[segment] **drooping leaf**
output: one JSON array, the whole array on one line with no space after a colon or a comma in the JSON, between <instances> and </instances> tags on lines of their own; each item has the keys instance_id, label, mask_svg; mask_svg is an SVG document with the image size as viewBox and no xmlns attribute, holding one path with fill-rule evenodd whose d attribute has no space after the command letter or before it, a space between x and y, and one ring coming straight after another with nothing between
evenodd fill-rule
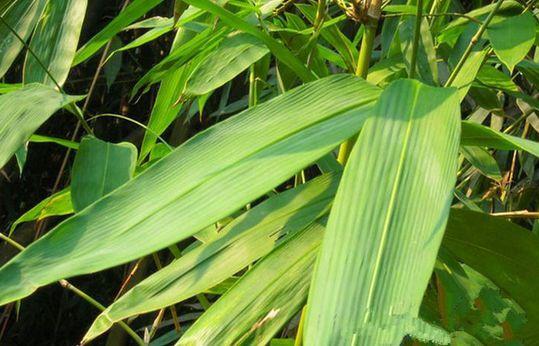
<instances>
[{"instance_id":1,"label":"drooping leaf","mask_svg":"<svg viewBox=\"0 0 539 346\"><path fill-rule=\"evenodd\" d=\"M279 330L303 305L307 294L318 248L322 239L324 228L321 224L315 223L310 227L297 234L285 242L262 260L251 270L245 275L206 312L191 326L175 345L191 345L199 343L209 345L228 345L237 344L260 345L267 344L270 340Z\"/></svg>"},{"instance_id":2,"label":"drooping leaf","mask_svg":"<svg viewBox=\"0 0 539 346\"><path fill-rule=\"evenodd\" d=\"M491 23L487 28L487 34L493 49L500 60L512 71L515 65L522 61L535 42L536 32L535 33L536 20L530 10L519 15L504 18L502 17L495 17Z\"/></svg>"},{"instance_id":3,"label":"drooping leaf","mask_svg":"<svg viewBox=\"0 0 539 346\"><path fill-rule=\"evenodd\" d=\"M63 94L50 87L38 84L29 84L19 90L5 94L0 95L0 148L0 168L4 166L14 153L19 148L25 143L39 126L58 110L67 105L84 98L80 96L71 96Z\"/></svg>"},{"instance_id":4,"label":"drooping leaf","mask_svg":"<svg viewBox=\"0 0 539 346\"><path fill-rule=\"evenodd\" d=\"M462 121L462 137L461 141L462 145L473 145L505 150L523 150L539 158L539 143L537 142L510 135L497 131L485 126L469 121Z\"/></svg>"},{"instance_id":5,"label":"drooping leaf","mask_svg":"<svg viewBox=\"0 0 539 346\"><path fill-rule=\"evenodd\" d=\"M34 134L29 137L29 142L34 143L53 143L72 149L77 150L79 146L79 144L80 143L69 140L66 139L53 137Z\"/></svg>"},{"instance_id":6,"label":"drooping leaf","mask_svg":"<svg viewBox=\"0 0 539 346\"><path fill-rule=\"evenodd\" d=\"M87 0L56 0L58 1L48 1L44 12L39 21L30 43L30 47L40 61L53 77L59 85L63 85L68 75L71 64L75 54L86 10ZM27 52L24 68L24 79L25 83L32 83L36 82L54 86L56 84L52 81L43 67L36 59L33 54Z\"/></svg>"},{"instance_id":7,"label":"drooping leaf","mask_svg":"<svg viewBox=\"0 0 539 346\"><path fill-rule=\"evenodd\" d=\"M114 83L122 67L123 57L122 53L117 51L119 51L123 44L121 40L118 36L114 36L111 40L110 48L113 52L119 52L117 54L112 54L106 62L103 69L106 81L107 89L111 90L110 89Z\"/></svg>"},{"instance_id":8,"label":"drooping leaf","mask_svg":"<svg viewBox=\"0 0 539 346\"><path fill-rule=\"evenodd\" d=\"M77 51L72 65L75 66L85 61L92 56L111 39L118 33L163 1L164 0L134 0L104 28L87 42Z\"/></svg>"},{"instance_id":9,"label":"drooping leaf","mask_svg":"<svg viewBox=\"0 0 539 346\"><path fill-rule=\"evenodd\" d=\"M17 219L10 227L10 237L18 225L24 222L34 221L38 221L48 217L66 215L74 213L73 206L72 206L70 189L68 188L56 193L48 197L26 212Z\"/></svg>"},{"instance_id":10,"label":"drooping leaf","mask_svg":"<svg viewBox=\"0 0 539 346\"><path fill-rule=\"evenodd\" d=\"M371 114L372 102L379 96L379 89L356 77L344 75L335 75L305 85L217 124L197 135L126 184L59 225L14 258L0 269L0 304L19 299L30 294L39 287L63 278L108 268L140 257L177 242L218 221L266 192L325 154L358 131L364 120Z\"/></svg>"},{"instance_id":11,"label":"drooping leaf","mask_svg":"<svg viewBox=\"0 0 539 346\"><path fill-rule=\"evenodd\" d=\"M206 94L221 86L231 80L269 52L267 48L261 41L250 35L243 33L235 33L225 38L219 47L202 61L198 68L194 71L187 84L186 91L186 95L201 95Z\"/></svg>"},{"instance_id":12,"label":"drooping leaf","mask_svg":"<svg viewBox=\"0 0 539 346\"><path fill-rule=\"evenodd\" d=\"M364 345L399 344L405 335L447 344L450 338L441 330L418 319L419 308L432 271L448 215L454 183L456 179L460 111L458 94L455 88L433 88L412 80L397 80L385 89L376 104L373 114L365 123L347 164L332 209L309 296L305 338L305 344L351 344Z\"/></svg>"},{"instance_id":13,"label":"drooping leaf","mask_svg":"<svg viewBox=\"0 0 539 346\"><path fill-rule=\"evenodd\" d=\"M529 81L534 85L536 89L539 89L539 63L536 62L531 60L522 60L517 66L518 70L522 72L522 73L526 78Z\"/></svg>"},{"instance_id":14,"label":"drooping leaf","mask_svg":"<svg viewBox=\"0 0 539 346\"><path fill-rule=\"evenodd\" d=\"M168 306L208 289L236 273L259 258L267 254L286 236L298 232L311 223L323 213L327 211L335 193L340 176L336 175L325 175L296 188L277 195L243 214L221 230L219 239L194 249L168 266L143 281L106 309L96 320L85 336L85 340L90 340L107 330L113 323L134 315Z\"/></svg>"},{"instance_id":15,"label":"drooping leaf","mask_svg":"<svg viewBox=\"0 0 539 346\"><path fill-rule=\"evenodd\" d=\"M26 40L30 35L42 12L46 2L45 0L14 0L9 6L6 11L0 14L9 27L4 22L0 22L0 77L4 76L19 53L23 46L23 43L12 32L9 28L10 27L18 34L21 39Z\"/></svg>"},{"instance_id":16,"label":"drooping leaf","mask_svg":"<svg viewBox=\"0 0 539 346\"><path fill-rule=\"evenodd\" d=\"M125 142L116 144L103 141L91 136L82 139L73 166L71 176L71 196L74 208L77 212L82 210L100 198L106 195L131 179L135 169L137 150L133 144Z\"/></svg>"}]
</instances>

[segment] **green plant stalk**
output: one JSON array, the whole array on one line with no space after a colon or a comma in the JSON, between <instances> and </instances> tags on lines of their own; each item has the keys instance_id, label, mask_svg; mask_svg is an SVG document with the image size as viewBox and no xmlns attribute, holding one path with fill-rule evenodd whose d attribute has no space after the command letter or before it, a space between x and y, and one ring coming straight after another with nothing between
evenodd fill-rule
<instances>
[{"instance_id":1,"label":"green plant stalk","mask_svg":"<svg viewBox=\"0 0 539 346\"><path fill-rule=\"evenodd\" d=\"M34 58L47 75L55 85L61 93L65 94L64 90L40 59L25 41L20 36L5 20L1 15L0 20L8 29L21 43ZM81 110L74 104L75 114L79 119L83 127L88 134L93 134L93 132L84 118Z\"/></svg>"},{"instance_id":2,"label":"green plant stalk","mask_svg":"<svg viewBox=\"0 0 539 346\"><path fill-rule=\"evenodd\" d=\"M294 346L302 346L303 344L303 337L304 327L306 316L307 305L306 305L302 308L301 312L300 319L297 331L296 337L294 342Z\"/></svg>"},{"instance_id":3,"label":"green plant stalk","mask_svg":"<svg viewBox=\"0 0 539 346\"><path fill-rule=\"evenodd\" d=\"M445 82L445 87L451 86L456 77L462 68L465 62L471 53L474 47L481 38L494 16L502 4L504 0L498 0L495 6L486 19L472 38L461 58L451 73L446 83Z\"/></svg>"},{"instance_id":4,"label":"green plant stalk","mask_svg":"<svg viewBox=\"0 0 539 346\"><path fill-rule=\"evenodd\" d=\"M63 279L57 282L63 287L71 291L101 311L103 311L107 308L101 304L97 301L84 292L73 285L66 280ZM131 336L138 345L145 345L144 341L124 322L117 323ZM26 248L20 244L2 233L0 233L0 239L4 240L4 241L20 251L22 251Z\"/></svg>"},{"instance_id":5,"label":"green plant stalk","mask_svg":"<svg viewBox=\"0 0 539 346\"><path fill-rule=\"evenodd\" d=\"M363 36L358 59L358 63L356 69L356 75L366 79L374 45L374 41L378 25L381 1L373 0L370 5L378 6L378 9L373 9L374 14L378 13L377 17L373 17L369 18L369 22L365 24L365 31ZM346 163L350 154L357 137L356 135L341 144L337 158L338 162L344 166Z\"/></svg>"},{"instance_id":6,"label":"green plant stalk","mask_svg":"<svg viewBox=\"0 0 539 346\"><path fill-rule=\"evenodd\" d=\"M414 33L412 51L410 63L409 78L415 78L416 67L417 55L419 44L420 34L421 28L422 16L423 0L417 0L417 9L415 26Z\"/></svg>"}]
</instances>

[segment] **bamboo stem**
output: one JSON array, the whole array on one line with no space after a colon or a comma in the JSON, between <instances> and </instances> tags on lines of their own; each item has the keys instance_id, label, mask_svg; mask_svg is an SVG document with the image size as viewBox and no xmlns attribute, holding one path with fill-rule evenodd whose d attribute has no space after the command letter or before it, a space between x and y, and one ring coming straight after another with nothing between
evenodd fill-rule
<instances>
[{"instance_id":1,"label":"bamboo stem","mask_svg":"<svg viewBox=\"0 0 539 346\"><path fill-rule=\"evenodd\" d=\"M415 26L414 33L412 51L410 63L409 78L413 79L415 77L416 67L417 55L419 44L420 35L422 18L422 14L423 0L417 0L417 9Z\"/></svg>"},{"instance_id":2,"label":"bamboo stem","mask_svg":"<svg viewBox=\"0 0 539 346\"><path fill-rule=\"evenodd\" d=\"M365 31L362 40L355 75L366 79L374 44L374 40L375 38L381 11L381 0L372 0L369 10L369 18L365 26ZM347 161L358 135L356 135L341 144L339 151L337 160L344 166Z\"/></svg>"}]
</instances>

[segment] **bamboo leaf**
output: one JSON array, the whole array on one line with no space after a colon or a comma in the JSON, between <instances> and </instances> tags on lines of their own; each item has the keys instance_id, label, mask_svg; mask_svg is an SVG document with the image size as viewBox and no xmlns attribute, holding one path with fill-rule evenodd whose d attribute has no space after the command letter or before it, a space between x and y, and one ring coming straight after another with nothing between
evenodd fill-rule
<instances>
[{"instance_id":1,"label":"bamboo leaf","mask_svg":"<svg viewBox=\"0 0 539 346\"><path fill-rule=\"evenodd\" d=\"M53 137L34 134L32 135L31 135L28 141L34 143L53 143L69 148L76 150L78 150L79 144L80 143L69 140L60 138Z\"/></svg>"},{"instance_id":2,"label":"bamboo leaf","mask_svg":"<svg viewBox=\"0 0 539 346\"><path fill-rule=\"evenodd\" d=\"M436 59L436 53L428 21L424 18L421 22L420 37L417 53L417 64L416 68L418 74L422 80L429 84L434 85L438 85L438 71ZM410 70L410 63L413 47L413 40L415 28L415 18L408 16L403 19L399 26L399 37L405 64L408 71Z\"/></svg>"},{"instance_id":3,"label":"bamboo leaf","mask_svg":"<svg viewBox=\"0 0 539 346\"><path fill-rule=\"evenodd\" d=\"M286 237L288 238L306 227L323 213L327 212L336 190L340 176L336 175L325 175L296 188L277 195L243 214L221 230L219 239L196 248L171 264L143 281L106 309L95 321L85 337L87 342L108 329L112 324L128 317L174 304L211 288L239 271L269 252Z\"/></svg>"},{"instance_id":4,"label":"bamboo leaf","mask_svg":"<svg viewBox=\"0 0 539 346\"><path fill-rule=\"evenodd\" d=\"M448 336L441 330L418 320L419 308L430 277L442 238L456 178L460 107L456 89L430 87L413 80L398 80L386 88L376 103L373 115L365 123L345 169L330 216L309 297L305 341L307 345L315 344L398 345L406 334L441 343L448 343Z\"/></svg>"},{"instance_id":5,"label":"bamboo leaf","mask_svg":"<svg viewBox=\"0 0 539 346\"><path fill-rule=\"evenodd\" d=\"M10 237L20 223L37 220L41 220L48 217L66 215L74 213L73 206L72 206L70 189L68 188L56 193L48 197L26 212L15 221L10 228Z\"/></svg>"},{"instance_id":6,"label":"bamboo leaf","mask_svg":"<svg viewBox=\"0 0 539 346\"><path fill-rule=\"evenodd\" d=\"M58 110L67 105L83 98L82 96L71 96L63 94L50 87L38 84L29 84L19 90L5 94L0 95L0 145L2 149L0 152L0 168L4 166L11 157L30 137L38 127L42 124L53 114Z\"/></svg>"},{"instance_id":7,"label":"bamboo leaf","mask_svg":"<svg viewBox=\"0 0 539 346\"><path fill-rule=\"evenodd\" d=\"M466 159L484 175L499 182L502 178L500 169L496 161L488 151L480 147L474 146L461 146L460 150Z\"/></svg>"},{"instance_id":8,"label":"bamboo leaf","mask_svg":"<svg viewBox=\"0 0 539 346\"><path fill-rule=\"evenodd\" d=\"M490 279L520 305L525 310L528 323L524 326L523 334L527 344L535 344L539 339L539 334L536 327L539 322L539 305L535 295L539 288L539 238L529 231L503 219L472 211L452 209L444 239L444 246L448 249L458 258Z\"/></svg>"},{"instance_id":9,"label":"bamboo leaf","mask_svg":"<svg viewBox=\"0 0 539 346\"><path fill-rule=\"evenodd\" d=\"M44 13L41 17L30 43L30 47L44 66L50 73L59 85L63 85L68 75L70 67L76 51L80 33L86 10L87 0L62 0L60 1L51 1L47 2ZM53 86L55 85L41 65L32 54L27 53L24 69L24 79L25 83L30 83L37 82Z\"/></svg>"},{"instance_id":10,"label":"bamboo leaf","mask_svg":"<svg viewBox=\"0 0 539 346\"><path fill-rule=\"evenodd\" d=\"M220 46L213 52L204 59L188 81L185 93L188 95L201 95L206 94L214 90L228 82L238 75L269 52L267 48L261 41L250 35L243 33L234 33L224 39Z\"/></svg>"},{"instance_id":11,"label":"bamboo leaf","mask_svg":"<svg viewBox=\"0 0 539 346\"><path fill-rule=\"evenodd\" d=\"M211 13L217 16L227 25L237 30L239 30L255 37L265 44L275 57L292 70L302 81L306 82L313 81L315 78L314 74L296 57L282 44L264 32L253 26L235 14L219 6L208 0L185 0L186 3Z\"/></svg>"},{"instance_id":12,"label":"bamboo leaf","mask_svg":"<svg viewBox=\"0 0 539 346\"><path fill-rule=\"evenodd\" d=\"M0 77L4 76L24 45L12 32L9 28L10 26L24 41L29 37L42 12L46 2L45 0L17 0L12 2L6 10L0 14L2 18L6 23L0 22Z\"/></svg>"},{"instance_id":13,"label":"bamboo leaf","mask_svg":"<svg viewBox=\"0 0 539 346\"><path fill-rule=\"evenodd\" d=\"M527 11L517 16L513 16L505 18L498 17L494 19L487 29L487 33L494 51L500 60L512 71L515 65L522 61L535 42L536 32L535 33L536 20L531 12Z\"/></svg>"},{"instance_id":14,"label":"bamboo leaf","mask_svg":"<svg viewBox=\"0 0 539 346\"><path fill-rule=\"evenodd\" d=\"M74 209L78 212L82 210L100 198L106 195L131 179L135 169L137 150L133 144L125 142L116 144L103 141L91 136L87 136L81 142L73 166L71 176L71 192Z\"/></svg>"},{"instance_id":15,"label":"bamboo leaf","mask_svg":"<svg viewBox=\"0 0 539 346\"><path fill-rule=\"evenodd\" d=\"M534 85L536 89L539 89L539 63L536 62L531 60L522 60L517 66L518 69L526 78L528 80Z\"/></svg>"},{"instance_id":16,"label":"bamboo leaf","mask_svg":"<svg viewBox=\"0 0 539 346\"><path fill-rule=\"evenodd\" d=\"M175 345L191 345L195 344L214 345L230 345L234 344L265 345L296 312L301 309L307 294L318 248L321 243L324 227L317 222L310 227L295 235L284 243L263 259L251 270L245 275L187 330L187 331Z\"/></svg>"},{"instance_id":17,"label":"bamboo leaf","mask_svg":"<svg viewBox=\"0 0 539 346\"><path fill-rule=\"evenodd\" d=\"M85 61L91 57L113 37L143 15L162 2L164 0L134 0L103 29L79 49L76 54L72 65L75 66Z\"/></svg>"},{"instance_id":18,"label":"bamboo leaf","mask_svg":"<svg viewBox=\"0 0 539 346\"><path fill-rule=\"evenodd\" d=\"M356 77L344 75L335 75L300 87L217 124L197 135L126 184L59 225L10 261L0 269L0 305L27 296L39 287L66 277L93 272L124 263L180 241L228 215L266 192L325 154L358 131L364 120L371 114L372 102L379 96L379 89Z\"/></svg>"},{"instance_id":19,"label":"bamboo leaf","mask_svg":"<svg viewBox=\"0 0 539 346\"><path fill-rule=\"evenodd\" d=\"M503 133L482 125L469 121L462 121L462 137L461 141L462 145L473 145L505 150L523 150L539 158L539 143L534 141L521 138Z\"/></svg>"}]
</instances>

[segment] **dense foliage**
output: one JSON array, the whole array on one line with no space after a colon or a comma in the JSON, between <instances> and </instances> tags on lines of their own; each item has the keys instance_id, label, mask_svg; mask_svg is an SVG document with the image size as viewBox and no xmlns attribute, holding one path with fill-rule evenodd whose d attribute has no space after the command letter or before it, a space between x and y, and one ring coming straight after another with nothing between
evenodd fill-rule
<instances>
[{"instance_id":1,"label":"dense foliage","mask_svg":"<svg viewBox=\"0 0 539 346\"><path fill-rule=\"evenodd\" d=\"M0 345L32 344L247 345L408 345L431 344L476 345L539 345L539 160L539 89L538 10L536 1L489 0L352 0L318 1L270 0L138 0L108 1L66 0L0 0L0 306Z\"/></svg>"}]
</instances>

